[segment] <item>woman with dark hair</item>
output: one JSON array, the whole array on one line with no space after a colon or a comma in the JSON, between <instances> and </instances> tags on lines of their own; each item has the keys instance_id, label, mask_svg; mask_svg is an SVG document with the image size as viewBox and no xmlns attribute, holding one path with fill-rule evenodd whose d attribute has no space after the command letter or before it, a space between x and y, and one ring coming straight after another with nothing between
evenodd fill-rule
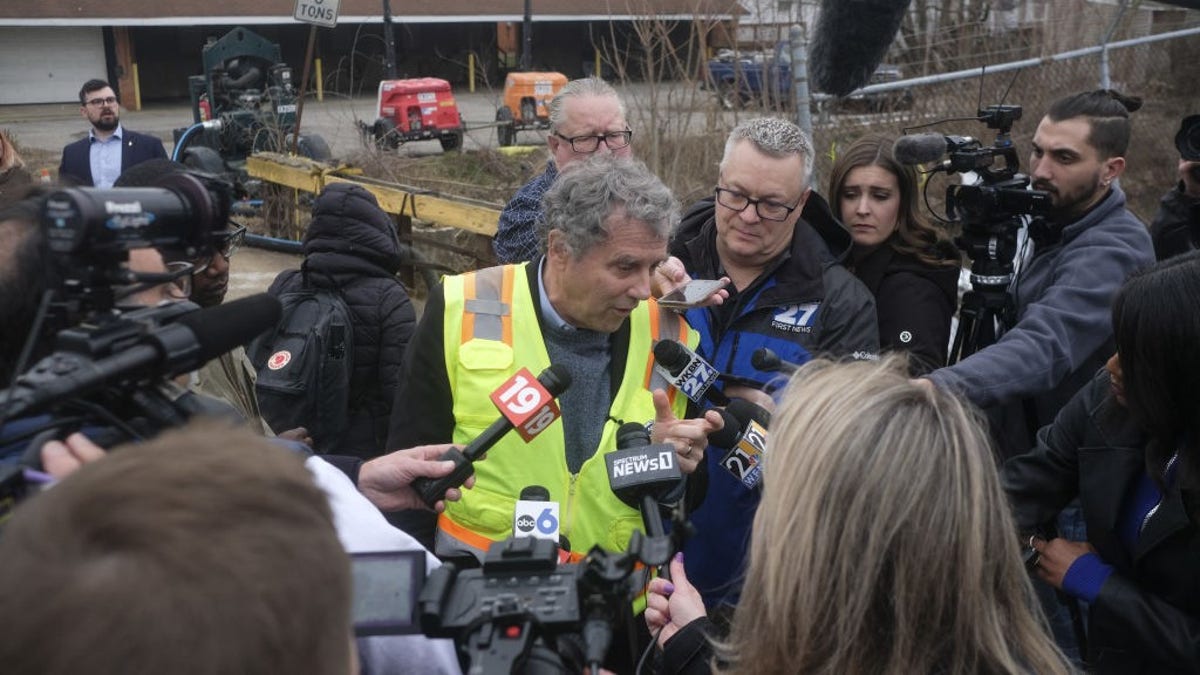
<instances>
[{"instance_id":1,"label":"woman with dark hair","mask_svg":"<svg viewBox=\"0 0 1200 675\"><path fill-rule=\"evenodd\" d=\"M1088 603L1087 659L1096 673L1200 673L1200 383L1200 251L1164 261L1129 278L1114 302L1113 321L1117 353L1038 436L1037 448L1008 462L1002 469L1002 481L1013 505L1018 527L1036 554L1037 575L1069 596ZM1073 498L1078 497L1087 530L1087 542L1028 535L1051 522Z\"/></svg>"},{"instance_id":2,"label":"woman with dark hair","mask_svg":"<svg viewBox=\"0 0 1200 675\"><path fill-rule=\"evenodd\" d=\"M853 245L848 266L875 296L881 349L906 351L912 356L909 368L913 375L923 374L946 364L951 321L956 307L960 257L953 245L918 213L917 184L914 170L897 162L892 155L893 138L869 135L852 143L834 164L829 185L829 199L839 217L852 234Z\"/></svg>"}]
</instances>

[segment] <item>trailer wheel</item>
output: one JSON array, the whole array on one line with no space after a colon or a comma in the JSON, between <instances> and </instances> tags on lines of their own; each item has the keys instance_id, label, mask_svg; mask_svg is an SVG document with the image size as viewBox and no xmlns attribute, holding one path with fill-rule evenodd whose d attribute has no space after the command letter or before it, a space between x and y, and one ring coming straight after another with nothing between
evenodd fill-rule
<instances>
[{"instance_id":1,"label":"trailer wheel","mask_svg":"<svg viewBox=\"0 0 1200 675\"><path fill-rule=\"evenodd\" d=\"M440 137L440 143L444 152L451 152L461 148L463 143L463 132L459 130L444 135Z\"/></svg>"},{"instance_id":2,"label":"trailer wheel","mask_svg":"<svg viewBox=\"0 0 1200 675\"><path fill-rule=\"evenodd\" d=\"M507 147L514 144L516 133L513 123L513 116L512 112L507 106L503 106L496 111L498 145L501 147Z\"/></svg>"}]
</instances>

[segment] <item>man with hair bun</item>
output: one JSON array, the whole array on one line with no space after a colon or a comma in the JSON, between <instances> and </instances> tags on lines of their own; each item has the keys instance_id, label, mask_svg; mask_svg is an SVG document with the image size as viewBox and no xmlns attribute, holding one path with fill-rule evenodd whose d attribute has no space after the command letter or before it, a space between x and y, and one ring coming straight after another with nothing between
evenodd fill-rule
<instances>
[{"instance_id":1,"label":"man with hair bun","mask_svg":"<svg viewBox=\"0 0 1200 675\"><path fill-rule=\"evenodd\" d=\"M1124 171L1132 127L1129 114L1141 108L1141 101L1107 89L1070 95L1053 103L1039 123L1032 142L1029 171L1033 189L1049 192L1052 210L1048 216L1032 220L1010 290L1014 303L1007 329L994 343L951 366L936 370L927 377L934 385L958 391L989 414L1001 457L1011 457L1032 447L1037 430L1050 422L1069 399L1114 352L1109 310L1114 294L1131 273L1155 262L1154 250L1146 227L1126 206L1126 197L1116 181Z\"/></svg>"}]
</instances>

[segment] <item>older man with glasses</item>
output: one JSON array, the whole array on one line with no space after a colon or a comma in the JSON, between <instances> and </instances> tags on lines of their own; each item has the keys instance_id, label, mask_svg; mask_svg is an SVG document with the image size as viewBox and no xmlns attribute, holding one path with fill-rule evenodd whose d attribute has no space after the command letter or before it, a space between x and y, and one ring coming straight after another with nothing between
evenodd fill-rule
<instances>
[{"instance_id":1,"label":"older man with glasses","mask_svg":"<svg viewBox=\"0 0 1200 675\"><path fill-rule=\"evenodd\" d=\"M552 131L547 137L547 146L551 156L545 171L520 188L501 213L493 247L498 262L504 264L528 262L540 254L535 225L543 218L542 197L554 182L559 172L571 164L598 154L609 154L619 157L632 156L631 142L633 134L627 123L625 106L615 89L601 79L585 78L568 82L552 100L547 109Z\"/></svg>"},{"instance_id":2,"label":"older man with glasses","mask_svg":"<svg viewBox=\"0 0 1200 675\"><path fill-rule=\"evenodd\" d=\"M699 353L723 374L725 395L762 400L779 373L756 369L753 356L758 349L769 348L787 362L800 364L818 356L837 358L874 358L879 345L873 296L841 263L851 248L851 235L836 219L824 199L809 188L814 152L810 139L798 126L778 118L757 118L739 124L727 139L713 196L690 207L668 248L672 257L658 269L659 288L670 288L692 276L705 279L730 278L725 301L687 310L687 322L700 333ZM692 516L696 532L684 549L688 576L718 615L736 605L750 527L760 497L759 487L746 485L723 460L725 451L705 452L709 482L705 500Z\"/></svg>"},{"instance_id":3,"label":"older man with glasses","mask_svg":"<svg viewBox=\"0 0 1200 675\"><path fill-rule=\"evenodd\" d=\"M166 159L167 155L161 141L156 137L124 129L120 123L120 102L111 86L103 80L93 79L85 83L79 93L82 115L92 126L87 136L64 147L59 170L59 179L65 183L109 189L123 172L136 164L157 158Z\"/></svg>"}]
</instances>

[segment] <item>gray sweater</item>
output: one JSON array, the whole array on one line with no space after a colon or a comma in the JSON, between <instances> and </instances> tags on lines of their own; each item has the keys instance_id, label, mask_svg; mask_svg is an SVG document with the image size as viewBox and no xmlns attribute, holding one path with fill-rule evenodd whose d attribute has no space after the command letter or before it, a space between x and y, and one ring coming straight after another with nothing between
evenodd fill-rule
<instances>
[{"instance_id":1,"label":"gray sweater","mask_svg":"<svg viewBox=\"0 0 1200 675\"><path fill-rule=\"evenodd\" d=\"M1016 308L1016 323L993 344L954 365L933 371L929 376L937 385L959 391L979 407L1009 404L1036 397L1037 419L1028 421L1029 429L1051 422L1058 409L1091 374L1109 354L1096 354L1112 340L1111 304L1116 292L1131 273L1154 262L1155 256L1147 227L1125 208L1125 195L1116 185L1102 201L1076 221L1063 226L1061 241L1038 247L1011 286Z\"/></svg>"}]
</instances>

